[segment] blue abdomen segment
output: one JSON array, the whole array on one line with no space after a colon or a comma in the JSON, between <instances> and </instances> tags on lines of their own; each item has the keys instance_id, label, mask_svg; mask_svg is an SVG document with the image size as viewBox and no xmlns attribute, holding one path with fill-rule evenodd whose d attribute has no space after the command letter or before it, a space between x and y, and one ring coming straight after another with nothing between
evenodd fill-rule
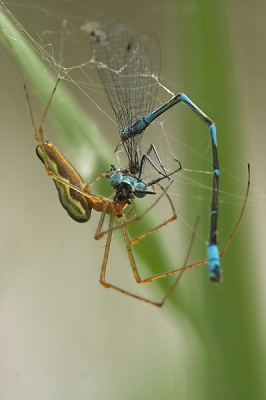
<instances>
[{"instance_id":1,"label":"blue abdomen segment","mask_svg":"<svg viewBox=\"0 0 266 400\"><path fill-rule=\"evenodd\" d=\"M208 245L207 252L208 265L210 281L215 282L220 282L221 277L220 260L218 248L218 246L214 244L210 245Z\"/></svg>"},{"instance_id":2,"label":"blue abdomen segment","mask_svg":"<svg viewBox=\"0 0 266 400\"><path fill-rule=\"evenodd\" d=\"M142 118L133 124L129 126L126 127L121 133L122 142L127 140L131 137L133 137L136 135L143 133L150 123L145 119L147 118Z\"/></svg>"}]
</instances>

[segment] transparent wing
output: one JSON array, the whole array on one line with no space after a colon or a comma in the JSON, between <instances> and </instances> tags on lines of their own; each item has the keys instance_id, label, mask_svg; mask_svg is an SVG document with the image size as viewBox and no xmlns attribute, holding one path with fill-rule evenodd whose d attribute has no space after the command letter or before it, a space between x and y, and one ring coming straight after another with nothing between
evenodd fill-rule
<instances>
[{"instance_id":1,"label":"transparent wing","mask_svg":"<svg viewBox=\"0 0 266 400\"><path fill-rule=\"evenodd\" d=\"M127 126L137 121L151 112L153 108L158 86L158 80L160 69L160 47L159 42L155 34L150 31L145 31L139 32L133 27L122 21L117 21L111 18L104 18L97 22L90 35L90 42L93 53L93 58L97 66L102 82L110 103L115 112L119 129L121 131Z\"/></svg>"}]
</instances>

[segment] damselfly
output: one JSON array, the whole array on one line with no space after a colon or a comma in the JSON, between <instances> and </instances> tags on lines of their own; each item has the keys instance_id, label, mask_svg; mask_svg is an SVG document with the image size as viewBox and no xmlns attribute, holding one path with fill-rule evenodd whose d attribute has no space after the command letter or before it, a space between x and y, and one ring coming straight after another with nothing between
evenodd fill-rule
<instances>
[{"instance_id":1,"label":"damselfly","mask_svg":"<svg viewBox=\"0 0 266 400\"><path fill-rule=\"evenodd\" d=\"M210 133L212 152L212 173L213 171L211 204L210 213L210 230L207 248L207 256L210 280L219 283L221 276L220 259L217 242L218 230L219 178L220 172L217 148L216 127L213 121L196 106L185 94L181 93L175 96L169 101L154 111L152 111L156 97L160 70L160 47L159 42L155 34L149 30L140 32L126 22L116 20L112 18L106 17L99 20L90 31L90 42L93 54L92 60L95 64L98 70L105 90L116 117L120 135L120 140L123 145L129 161L129 169L132 174L138 174L138 178L142 179L145 165L148 160L151 164L150 154L153 149L163 170L162 176L158 181L168 176L162 164L155 147L151 145L147 153L142 155L140 142L146 128L157 118L170 108L181 102L187 105L197 116L201 118L208 128Z\"/></svg>"}]
</instances>

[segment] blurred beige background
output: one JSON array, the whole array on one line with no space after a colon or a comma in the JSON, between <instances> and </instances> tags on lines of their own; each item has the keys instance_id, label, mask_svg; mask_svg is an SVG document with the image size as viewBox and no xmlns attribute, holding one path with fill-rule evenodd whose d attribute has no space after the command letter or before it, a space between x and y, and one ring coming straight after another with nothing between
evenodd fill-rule
<instances>
[{"instance_id":1,"label":"blurred beige background","mask_svg":"<svg viewBox=\"0 0 266 400\"><path fill-rule=\"evenodd\" d=\"M1 47L1 221L1 327L0 395L4 400L69 399L199 399L204 398L206 380L204 348L190 320L180 311L173 315L171 303L160 310L102 288L99 277L105 242L96 242L93 237L99 217L95 212L89 224L77 225L61 209L53 186L42 170L34 153L35 145L30 125L23 90L25 78L12 56L5 48ZM244 232L239 232L238 246L248 229L248 244L244 243L242 250L246 255L246 265L241 265L243 275L247 268L251 294L250 310L257 318L256 334L262 341L265 336L265 215L265 105L265 31L266 3L258 0L254 2L244 1L222 1L230 41L219 45L232 47L232 67L238 87L236 96L239 102L242 136L235 138L235 149L241 153L241 165L237 164L237 171L241 171L240 199L235 199L240 205L245 191L246 161L250 161L252 174L251 194L243 223ZM71 43L71 30L80 26L86 18L93 21L104 15L112 15L119 19L127 19L139 29L147 28L157 32L162 48L162 64L161 81L174 92L185 91L199 99L198 89L186 88L180 76L176 83L178 64L172 56L175 43L173 33L177 23L191 14L197 13L201 2L185 1L95 1L62 1L48 2L23 0L20 4L5 3L22 25L40 44L49 42L51 36L60 39L57 29L64 19L68 20L69 37L65 32L62 54L59 41L54 45L56 54L64 55L63 64L68 66L81 62L79 56L83 43ZM129 288L135 289L131 270L125 253L121 254L120 240L114 240L110 256L109 270L122 266L113 278L129 284ZM108 131L110 122L99 109L93 108L92 115L102 131ZM36 125L38 126L44 109L28 84L29 93L32 98ZM191 295L197 303L202 301L202 293L197 287L197 281L193 281ZM51 142L56 136L56 129L48 118L46 128ZM84 104L84 95L78 90L72 89L78 101ZM109 141L115 146L118 138L116 127L112 125L113 139ZM145 286L142 293L151 297L151 291ZM76 53L66 51L69 43ZM112 114L105 99L106 113ZM97 105L103 100L96 97Z\"/></svg>"}]
</instances>

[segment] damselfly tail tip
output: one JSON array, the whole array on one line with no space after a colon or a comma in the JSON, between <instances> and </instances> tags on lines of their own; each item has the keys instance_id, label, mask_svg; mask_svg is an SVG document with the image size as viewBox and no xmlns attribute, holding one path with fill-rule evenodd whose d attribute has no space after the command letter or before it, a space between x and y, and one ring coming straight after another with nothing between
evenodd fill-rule
<instances>
[{"instance_id":1,"label":"damselfly tail tip","mask_svg":"<svg viewBox=\"0 0 266 400\"><path fill-rule=\"evenodd\" d=\"M221 272L220 265L215 265L214 269L211 271L210 276L210 281L213 282L219 283L221 280Z\"/></svg>"}]
</instances>

